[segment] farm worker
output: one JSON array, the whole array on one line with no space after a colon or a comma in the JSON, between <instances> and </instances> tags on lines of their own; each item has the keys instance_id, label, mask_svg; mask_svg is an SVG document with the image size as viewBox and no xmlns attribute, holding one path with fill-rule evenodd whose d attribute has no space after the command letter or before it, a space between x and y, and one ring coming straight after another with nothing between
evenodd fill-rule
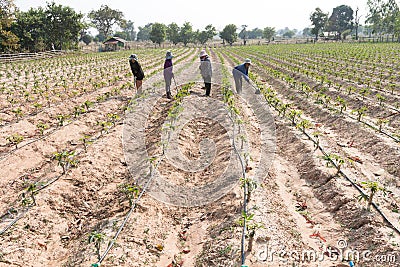
<instances>
[{"instance_id":1,"label":"farm worker","mask_svg":"<svg viewBox=\"0 0 400 267\"><path fill-rule=\"evenodd\" d=\"M129 58L129 61L132 73L136 82L135 81L136 88L138 93L141 93L142 81L144 77L144 73L141 66L138 61L138 58L136 54L132 54Z\"/></svg>"},{"instance_id":2,"label":"farm worker","mask_svg":"<svg viewBox=\"0 0 400 267\"><path fill-rule=\"evenodd\" d=\"M173 65L172 60L173 56L171 52L167 50L166 54L166 58L164 64L164 69L163 73L165 82L166 95L168 99L171 99L172 97L170 88L171 86L171 81L174 76L173 71Z\"/></svg>"},{"instance_id":3,"label":"farm worker","mask_svg":"<svg viewBox=\"0 0 400 267\"><path fill-rule=\"evenodd\" d=\"M204 81L206 91L205 96L210 96L211 90L211 85L212 69L211 62L208 55L205 50L202 50L200 53L199 58L200 56L200 64L199 68L203 79Z\"/></svg>"},{"instance_id":4,"label":"farm worker","mask_svg":"<svg viewBox=\"0 0 400 267\"><path fill-rule=\"evenodd\" d=\"M242 64L235 66L232 72L235 82L236 90L239 95L242 91L242 77L248 82L249 82L248 71L249 71L249 67L251 64L251 60L247 58L246 58L243 64Z\"/></svg>"}]
</instances>

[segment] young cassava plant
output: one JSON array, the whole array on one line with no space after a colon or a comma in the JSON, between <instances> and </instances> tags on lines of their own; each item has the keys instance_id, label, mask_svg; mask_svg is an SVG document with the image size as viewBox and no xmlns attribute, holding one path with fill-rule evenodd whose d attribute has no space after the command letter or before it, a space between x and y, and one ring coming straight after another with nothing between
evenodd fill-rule
<instances>
[{"instance_id":1,"label":"young cassava plant","mask_svg":"<svg viewBox=\"0 0 400 267\"><path fill-rule=\"evenodd\" d=\"M25 138L21 135L17 133L13 134L12 135L7 137L6 139L10 144L15 146L15 149L17 149L19 143L20 144L24 139Z\"/></svg>"},{"instance_id":2,"label":"young cassava plant","mask_svg":"<svg viewBox=\"0 0 400 267\"><path fill-rule=\"evenodd\" d=\"M374 181L363 181L365 182L361 182L362 187L365 189L369 190L369 196L365 194L361 194L358 198L359 201L366 201L367 203L367 208L370 212L371 204L372 206L374 196L380 191L386 196L386 194L388 191L385 187L381 186L378 182Z\"/></svg>"},{"instance_id":3,"label":"young cassava plant","mask_svg":"<svg viewBox=\"0 0 400 267\"><path fill-rule=\"evenodd\" d=\"M69 167L77 165L75 159L74 161L75 151L64 151L62 152L55 153L54 157L57 161L59 166L61 166L63 171L63 174L65 174Z\"/></svg>"}]
</instances>

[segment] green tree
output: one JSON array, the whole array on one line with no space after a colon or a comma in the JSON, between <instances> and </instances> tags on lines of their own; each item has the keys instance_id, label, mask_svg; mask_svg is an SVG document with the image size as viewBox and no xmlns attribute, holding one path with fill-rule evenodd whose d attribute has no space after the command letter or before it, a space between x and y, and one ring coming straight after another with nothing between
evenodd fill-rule
<instances>
[{"instance_id":1,"label":"green tree","mask_svg":"<svg viewBox=\"0 0 400 267\"><path fill-rule=\"evenodd\" d=\"M57 5L53 2L52 3L48 3L45 12L45 19L46 35L45 39L46 47L49 48L53 46L57 49L63 49L76 48L79 38L81 30L86 26L82 23L83 14L77 13L71 8L66 6Z\"/></svg>"},{"instance_id":2,"label":"green tree","mask_svg":"<svg viewBox=\"0 0 400 267\"><path fill-rule=\"evenodd\" d=\"M96 35L94 39L95 42L101 42L105 41L106 37L102 34L100 34L100 33Z\"/></svg>"},{"instance_id":3,"label":"green tree","mask_svg":"<svg viewBox=\"0 0 400 267\"><path fill-rule=\"evenodd\" d=\"M45 17L44 9L40 6L37 10L32 8L26 12L16 12L16 19L12 26L12 31L17 35L19 39L19 43L22 51L30 51L34 52L41 51L45 49L45 45L44 43L46 34Z\"/></svg>"},{"instance_id":4,"label":"green tree","mask_svg":"<svg viewBox=\"0 0 400 267\"><path fill-rule=\"evenodd\" d=\"M137 40L140 41L145 41L149 40L150 36L151 29L153 24L152 23L148 23L143 27L138 27L139 30L137 34Z\"/></svg>"},{"instance_id":5,"label":"green tree","mask_svg":"<svg viewBox=\"0 0 400 267\"><path fill-rule=\"evenodd\" d=\"M19 47L18 41L19 41L18 37L11 31L11 27L13 20L15 12L15 6L12 0L0 0L0 52L11 52L17 50Z\"/></svg>"},{"instance_id":6,"label":"green tree","mask_svg":"<svg viewBox=\"0 0 400 267\"><path fill-rule=\"evenodd\" d=\"M351 7L346 5L342 5L333 9L333 11L327 22L327 30L330 31L336 31L337 33L337 37L338 39L342 39L342 33L347 30L351 30L353 27L353 11Z\"/></svg>"},{"instance_id":7,"label":"green tree","mask_svg":"<svg viewBox=\"0 0 400 267\"><path fill-rule=\"evenodd\" d=\"M210 24L208 25L207 25L203 31L199 32L196 35L196 37L197 41L203 45L208 41L212 39L216 34L216 30L215 27Z\"/></svg>"},{"instance_id":8,"label":"green tree","mask_svg":"<svg viewBox=\"0 0 400 267\"><path fill-rule=\"evenodd\" d=\"M295 30L289 30L285 32L285 34L284 32L282 36L287 38L291 38L296 35L296 34Z\"/></svg>"},{"instance_id":9,"label":"green tree","mask_svg":"<svg viewBox=\"0 0 400 267\"><path fill-rule=\"evenodd\" d=\"M76 13L73 9L59 5L56 6L54 2L47 4L46 9L40 7L36 9L31 8L28 12L17 12L15 21L12 26L12 31L17 35L20 40L20 45L22 50L31 51L42 51L46 49L50 50L53 46L58 49L62 49L75 48L79 40L82 31L85 27L85 25L82 21L84 15Z\"/></svg>"},{"instance_id":10,"label":"green tree","mask_svg":"<svg viewBox=\"0 0 400 267\"><path fill-rule=\"evenodd\" d=\"M310 15L310 19L314 27L311 29L311 33L314 35L315 35L315 40L318 40L318 37L321 32L325 28L328 18L328 13L324 13L320 8L316 8L314 12Z\"/></svg>"},{"instance_id":11,"label":"green tree","mask_svg":"<svg viewBox=\"0 0 400 267\"><path fill-rule=\"evenodd\" d=\"M396 29L400 15L399 8L395 0L388 0L388 2L384 5L383 14L383 26L386 34L397 34L400 32L396 32Z\"/></svg>"},{"instance_id":12,"label":"green tree","mask_svg":"<svg viewBox=\"0 0 400 267\"><path fill-rule=\"evenodd\" d=\"M164 24L160 23L154 23L150 32L149 37L152 42L155 43L159 44L160 47L161 43L165 41L166 35L166 27Z\"/></svg>"},{"instance_id":13,"label":"green tree","mask_svg":"<svg viewBox=\"0 0 400 267\"><path fill-rule=\"evenodd\" d=\"M86 45L88 45L93 41L93 37L90 35L89 34L85 34L81 39Z\"/></svg>"},{"instance_id":14,"label":"green tree","mask_svg":"<svg viewBox=\"0 0 400 267\"><path fill-rule=\"evenodd\" d=\"M194 41L193 39L194 35L192 26L190 22L185 22L181 28L180 29L180 38L184 45L187 46L187 44Z\"/></svg>"},{"instance_id":15,"label":"green tree","mask_svg":"<svg viewBox=\"0 0 400 267\"><path fill-rule=\"evenodd\" d=\"M128 38L129 38L127 33L123 31L118 31L113 34L114 37L118 37L124 39L124 40L128 40Z\"/></svg>"},{"instance_id":16,"label":"green tree","mask_svg":"<svg viewBox=\"0 0 400 267\"><path fill-rule=\"evenodd\" d=\"M134 41L136 38L136 34L137 34L135 30L134 23L133 21L129 20L127 21L123 20L120 26L123 32L126 34L124 39L128 40L129 41Z\"/></svg>"},{"instance_id":17,"label":"green tree","mask_svg":"<svg viewBox=\"0 0 400 267\"><path fill-rule=\"evenodd\" d=\"M175 45L179 43L180 41L180 33L179 35L180 30L179 26L175 23L173 22L167 26L167 39L173 43Z\"/></svg>"},{"instance_id":18,"label":"green tree","mask_svg":"<svg viewBox=\"0 0 400 267\"><path fill-rule=\"evenodd\" d=\"M389 34L394 34L398 36L400 35L400 14L399 7L395 0L368 0L367 4L369 10L366 21L372 29L372 33L376 34L380 36L386 33Z\"/></svg>"},{"instance_id":19,"label":"green tree","mask_svg":"<svg viewBox=\"0 0 400 267\"><path fill-rule=\"evenodd\" d=\"M99 33L104 35L106 38L112 35L112 27L115 25L120 25L122 24L124 20L124 16L122 12L121 11L112 9L106 5L102 5L99 10L93 10L89 12L88 16L92 23L96 28L99 32Z\"/></svg>"},{"instance_id":20,"label":"green tree","mask_svg":"<svg viewBox=\"0 0 400 267\"><path fill-rule=\"evenodd\" d=\"M275 29L274 27L265 27L263 31L263 36L266 40L270 41L275 35L276 34Z\"/></svg>"},{"instance_id":21,"label":"green tree","mask_svg":"<svg viewBox=\"0 0 400 267\"><path fill-rule=\"evenodd\" d=\"M236 25L232 24L229 24L224 27L223 31L220 32L220 37L226 42L231 45L237 40L238 34L236 33L237 29Z\"/></svg>"},{"instance_id":22,"label":"green tree","mask_svg":"<svg viewBox=\"0 0 400 267\"><path fill-rule=\"evenodd\" d=\"M308 36L312 36L313 35L311 31L312 29L307 27L303 29L302 34L303 36L307 37Z\"/></svg>"},{"instance_id":23,"label":"green tree","mask_svg":"<svg viewBox=\"0 0 400 267\"><path fill-rule=\"evenodd\" d=\"M250 31L248 31L248 38L251 39L259 39L263 37L263 30L258 28L255 28Z\"/></svg>"},{"instance_id":24,"label":"green tree","mask_svg":"<svg viewBox=\"0 0 400 267\"><path fill-rule=\"evenodd\" d=\"M370 28L372 29L372 33L380 35L383 34L383 6L384 2L381 0L368 0L367 3L369 11L367 18L365 22L366 23L370 24Z\"/></svg>"}]
</instances>

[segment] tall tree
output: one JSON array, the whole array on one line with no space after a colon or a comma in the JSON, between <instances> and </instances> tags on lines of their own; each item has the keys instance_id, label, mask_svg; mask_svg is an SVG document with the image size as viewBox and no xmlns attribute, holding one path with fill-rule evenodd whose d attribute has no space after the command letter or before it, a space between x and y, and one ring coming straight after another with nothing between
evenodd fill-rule
<instances>
[{"instance_id":1,"label":"tall tree","mask_svg":"<svg viewBox=\"0 0 400 267\"><path fill-rule=\"evenodd\" d=\"M129 40L129 37L127 33L123 31L116 31L113 35L114 37L118 37L123 39L125 40Z\"/></svg>"},{"instance_id":2,"label":"tall tree","mask_svg":"<svg viewBox=\"0 0 400 267\"><path fill-rule=\"evenodd\" d=\"M179 26L174 22L167 26L167 39L173 43L175 45L179 43L180 41L180 33L179 35L180 30Z\"/></svg>"},{"instance_id":3,"label":"tall tree","mask_svg":"<svg viewBox=\"0 0 400 267\"><path fill-rule=\"evenodd\" d=\"M46 48L44 43L46 36L45 13L44 8L40 7L36 9L32 8L26 12L16 12L16 19L12 26L12 31L17 35L19 39L19 43L22 51L29 51L33 52L42 51Z\"/></svg>"},{"instance_id":4,"label":"tall tree","mask_svg":"<svg viewBox=\"0 0 400 267\"><path fill-rule=\"evenodd\" d=\"M315 35L315 40L318 40L318 37L321 32L325 27L328 19L328 13L324 13L320 8L316 8L314 12L310 15L310 19L314 27L311 29L311 33L314 35Z\"/></svg>"},{"instance_id":5,"label":"tall tree","mask_svg":"<svg viewBox=\"0 0 400 267\"><path fill-rule=\"evenodd\" d=\"M83 15L79 13L79 14L69 7L58 5L54 3L47 3L46 10L41 7L35 9L31 8L28 12L17 12L15 21L12 26L12 31L17 35L20 40L21 49L28 51L42 51L46 49L50 50L54 48L59 49L71 49L76 48L82 32L86 24L82 23Z\"/></svg>"},{"instance_id":6,"label":"tall tree","mask_svg":"<svg viewBox=\"0 0 400 267\"><path fill-rule=\"evenodd\" d=\"M83 14L77 13L71 8L66 6L57 5L53 2L52 3L48 3L45 12L46 20L45 18L45 23L47 35L46 41L47 46L55 47L57 49L66 49L75 48L80 37L80 32L85 26L82 21L83 19Z\"/></svg>"},{"instance_id":7,"label":"tall tree","mask_svg":"<svg viewBox=\"0 0 400 267\"><path fill-rule=\"evenodd\" d=\"M353 27L353 11L351 7L346 5L341 5L339 6L334 8L332 13L328 20L327 25L328 32L329 31L336 31L337 33L337 37L338 39L342 39L342 34L344 31L351 30Z\"/></svg>"},{"instance_id":8,"label":"tall tree","mask_svg":"<svg viewBox=\"0 0 400 267\"><path fill-rule=\"evenodd\" d=\"M391 34L396 34L395 30L396 28L396 24L398 20L400 15L399 8L395 0L388 0L388 1L384 6L383 12L384 11L383 17L384 15L383 21L383 25L386 33Z\"/></svg>"},{"instance_id":9,"label":"tall tree","mask_svg":"<svg viewBox=\"0 0 400 267\"><path fill-rule=\"evenodd\" d=\"M165 41L166 35L166 27L164 24L160 23L154 23L150 32L149 37L152 42L155 43L159 44L160 47L161 43Z\"/></svg>"},{"instance_id":10,"label":"tall tree","mask_svg":"<svg viewBox=\"0 0 400 267\"><path fill-rule=\"evenodd\" d=\"M180 38L181 40L185 46L189 43L193 41L193 39L194 35L192 26L190 22L185 22L181 28L180 29Z\"/></svg>"},{"instance_id":11,"label":"tall tree","mask_svg":"<svg viewBox=\"0 0 400 267\"><path fill-rule=\"evenodd\" d=\"M305 27L307 28L304 28L302 32L302 36L306 36L305 37L309 36L313 36L313 34L311 32L311 28Z\"/></svg>"},{"instance_id":12,"label":"tall tree","mask_svg":"<svg viewBox=\"0 0 400 267\"><path fill-rule=\"evenodd\" d=\"M245 46L247 41L248 35L248 33L246 29L247 27L247 25L242 25L242 30L240 31L238 37L239 35L239 38L243 39L243 43Z\"/></svg>"},{"instance_id":13,"label":"tall tree","mask_svg":"<svg viewBox=\"0 0 400 267\"><path fill-rule=\"evenodd\" d=\"M355 30L355 39L358 40L358 36L359 24L360 16L358 14L359 9L358 6L355 12L354 22Z\"/></svg>"},{"instance_id":14,"label":"tall tree","mask_svg":"<svg viewBox=\"0 0 400 267\"><path fill-rule=\"evenodd\" d=\"M82 36L81 40L87 45L88 45L93 41L93 37L91 35L87 34L83 35L85 36Z\"/></svg>"},{"instance_id":15,"label":"tall tree","mask_svg":"<svg viewBox=\"0 0 400 267\"><path fill-rule=\"evenodd\" d=\"M144 27L138 26L139 30L137 34L137 40L140 41L145 41L149 40L149 38L153 23L148 23Z\"/></svg>"},{"instance_id":16,"label":"tall tree","mask_svg":"<svg viewBox=\"0 0 400 267\"><path fill-rule=\"evenodd\" d=\"M296 35L296 30L288 30L284 32L282 36L287 38L291 38Z\"/></svg>"},{"instance_id":17,"label":"tall tree","mask_svg":"<svg viewBox=\"0 0 400 267\"><path fill-rule=\"evenodd\" d=\"M15 10L15 6L12 0L0 0L0 52L8 52L15 51L19 46L18 41L18 37L11 31L11 27L14 17Z\"/></svg>"},{"instance_id":18,"label":"tall tree","mask_svg":"<svg viewBox=\"0 0 400 267\"><path fill-rule=\"evenodd\" d=\"M263 31L263 36L266 40L271 41L271 40L275 35L276 34L275 29L274 27L265 27Z\"/></svg>"},{"instance_id":19,"label":"tall tree","mask_svg":"<svg viewBox=\"0 0 400 267\"><path fill-rule=\"evenodd\" d=\"M126 36L126 40L130 41L134 41L136 38L136 34L137 34L135 30L134 23L133 21L129 20L127 21L123 20L120 26L123 32L125 32Z\"/></svg>"},{"instance_id":20,"label":"tall tree","mask_svg":"<svg viewBox=\"0 0 400 267\"><path fill-rule=\"evenodd\" d=\"M198 41L203 45L209 40L210 40L216 35L216 31L215 27L210 24L208 25L207 25L203 31L197 33L199 34L196 35L197 41Z\"/></svg>"},{"instance_id":21,"label":"tall tree","mask_svg":"<svg viewBox=\"0 0 400 267\"><path fill-rule=\"evenodd\" d=\"M113 29L112 31L112 27L115 25L119 25L123 22L124 16L122 12L121 11L112 9L106 5L102 5L99 10L95 11L93 10L89 12L88 16L93 24L99 32L99 33L104 35L106 38L112 35Z\"/></svg>"},{"instance_id":22,"label":"tall tree","mask_svg":"<svg viewBox=\"0 0 400 267\"><path fill-rule=\"evenodd\" d=\"M368 0L367 3L369 11L367 18L365 22L369 24L370 24L370 28L372 28L372 33L382 35L384 30L383 27L383 7L384 3L383 0Z\"/></svg>"},{"instance_id":23,"label":"tall tree","mask_svg":"<svg viewBox=\"0 0 400 267\"><path fill-rule=\"evenodd\" d=\"M237 29L236 25L232 24L229 24L224 27L223 31L220 32L220 37L229 44L231 45L237 40L238 34L236 33Z\"/></svg>"},{"instance_id":24,"label":"tall tree","mask_svg":"<svg viewBox=\"0 0 400 267\"><path fill-rule=\"evenodd\" d=\"M258 39L263 37L263 30L258 28L255 28L250 31L248 31L248 38L251 39Z\"/></svg>"}]
</instances>

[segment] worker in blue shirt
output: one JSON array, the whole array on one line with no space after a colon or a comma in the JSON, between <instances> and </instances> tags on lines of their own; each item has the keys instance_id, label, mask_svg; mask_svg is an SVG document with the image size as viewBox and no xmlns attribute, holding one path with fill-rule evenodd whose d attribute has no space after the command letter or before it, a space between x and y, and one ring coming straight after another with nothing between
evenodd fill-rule
<instances>
[{"instance_id":1,"label":"worker in blue shirt","mask_svg":"<svg viewBox=\"0 0 400 267\"><path fill-rule=\"evenodd\" d=\"M245 59L244 63L234 67L234 68L232 71L233 76L235 81L236 90L239 95L242 91L242 78L243 78L248 82L249 82L248 71L249 71L249 67L251 64L251 60L247 58L248 59Z\"/></svg>"}]
</instances>

